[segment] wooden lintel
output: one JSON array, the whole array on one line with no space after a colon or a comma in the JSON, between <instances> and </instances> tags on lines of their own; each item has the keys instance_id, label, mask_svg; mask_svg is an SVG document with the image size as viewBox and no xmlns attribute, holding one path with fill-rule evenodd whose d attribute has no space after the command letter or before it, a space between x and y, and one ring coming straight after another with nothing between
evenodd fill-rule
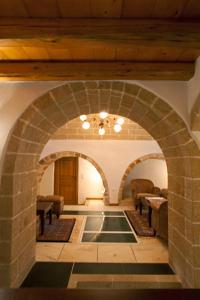
<instances>
[{"instance_id":1,"label":"wooden lintel","mask_svg":"<svg viewBox=\"0 0 200 300\"><path fill-rule=\"evenodd\" d=\"M56 80L102 80L100 79L109 80L175 80L188 81L194 74L194 63L151 63L129 62L0 62L0 80L27 81L47 80L51 81Z\"/></svg>"},{"instance_id":2,"label":"wooden lintel","mask_svg":"<svg viewBox=\"0 0 200 300\"><path fill-rule=\"evenodd\" d=\"M0 46L29 45L35 41L35 45L39 43L39 46L55 46L57 43L60 46L68 46L72 42L80 41L85 42L101 42L115 45L119 44L134 45L155 45L171 47L179 47L200 49L200 22L190 22L154 20L108 19L0 19Z\"/></svg>"}]
</instances>

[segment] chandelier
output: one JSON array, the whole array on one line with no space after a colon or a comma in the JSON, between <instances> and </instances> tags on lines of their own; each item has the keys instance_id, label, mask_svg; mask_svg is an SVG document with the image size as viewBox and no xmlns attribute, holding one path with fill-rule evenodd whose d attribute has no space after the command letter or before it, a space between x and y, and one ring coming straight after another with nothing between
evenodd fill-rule
<instances>
[{"instance_id":1,"label":"chandelier","mask_svg":"<svg viewBox=\"0 0 200 300\"><path fill-rule=\"evenodd\" d=\"M106 132L106 128L113 128L113 130L117 133L118 133L122 130L122 126L124 122L124 119L121 117L117 117L119 118L109 116L109 115L107 112L103 111L96 116L91 118L86 115L82 115L81 114L80 119L82 122L82 128L86 130L90 128L90 127L92 123L94 127L98 128L98 131L99 135L103 136Z\"/></svg>"}]
</instances>

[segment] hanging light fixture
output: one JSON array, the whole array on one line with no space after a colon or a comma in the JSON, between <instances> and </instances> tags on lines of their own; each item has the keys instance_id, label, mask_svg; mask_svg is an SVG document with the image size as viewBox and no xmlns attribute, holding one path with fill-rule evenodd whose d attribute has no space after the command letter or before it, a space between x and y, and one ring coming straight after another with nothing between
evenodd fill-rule
<instances>
[{"instance_id":1,"label":"hanging light fixture","mask_svg":"<svg viewBox=\"0 0 200 300\"><path fill-rule=\"evenodd\" d=\"M87 118L87 116L85 115L81 115L80 118L80 120L84 122Z\"/></svg>"},{"instance_id":2,"label":"hanging light fixture","mask_svg":"<svg viewBox=\"0 0 200 300\"><path fill-rule=\"evenodd\" d=\"M87 130L88 129L90 128L90 123L88 121L84 121L82 125L82 128Z\"/></svg>"},{"instance_id":3,"label":"hanging light fixture","mask_svg":"<svg viewBox=\"0 0 200 300\"><path fill-rule=\"evenodd\" d=\"M120 132L122 128L120 124L116 123L114 126L114 130L116 133Z\"/></svg>"},{"instance_id":4,"label":"hanging light fixture","mask_svg":"<svg viewBox=\"0 0 200 300\"><path fill-rule=\"evenodd\" d=\"M117 119L117 123L120 125L123 125L124 123L124 118L121 117Z\"/></svg>"},{"instance_id":5,"label":"hanging light fixture","mask_svg":"<svg viewBox=\"0 0 200 300\"><path fill-rule=\"evenodd\" d=\"M104 127L100 127L98 131L99 135L101 135L101 136L105 134L105 128Z\"/></svg>"},{"instance_id":6,"label":"hanging light fixture","mask_svg":"<svg viewBox=\"0 0 200 300\"><path fill-rule=\"evenodd\" d=\"M124 118L120 117L116 119L116 117L108 118L109 114L107 112L103 111L99 113L99 114L96 118L96 116L89 119L88 118L86 115L82 115L81 114L80 119L83 123L82 124L82 128L86 130L90 128L90 124L93 123L95 128L96 127L98 128L98 132L101 136L105 135L106 131L105 127L111 128L112 127L115 132L118 133L122 130L122 126L124 123Z\"/></svg>"},{"instance_id":7,"label":"hanging light fixture","mask_svg":"<svg viewBox=\"0 0 200 300\"><path fill-rule=\"evenodd\" d=\"M103 119L107 118L108 114L107 112L103 111L99 113L100 118Z\"/></svg>"}]
</instances>

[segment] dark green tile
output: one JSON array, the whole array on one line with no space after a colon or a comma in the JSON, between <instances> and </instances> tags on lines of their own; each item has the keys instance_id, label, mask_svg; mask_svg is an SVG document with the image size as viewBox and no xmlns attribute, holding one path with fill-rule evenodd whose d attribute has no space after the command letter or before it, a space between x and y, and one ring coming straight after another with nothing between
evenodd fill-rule
<instances>
[{"instance_id":1,"label":"dark green tile","mask_svg":"<svg viewBox=\"0 0 200 300\"><path fill-rule=\"evenodd\" d=\"M128 223L126 218L124 217L105 217L104 219L102 231L132 231L131 228Z\"/></svg>"},{"instance_id":2,"label":"dark green tile","mask_svg":"<svg viewBox=\"0 0 200 300\"><path fill-rule=\"evenodd\" d=\"M87 215L85 216L90 215L103 215L101 211L74 211L76 210L71 211L65 210L67 211L63 211L62 214L65 215Z\"/></svg>"},{"instance_id":3,"label":"dark green tile","mask_svg":"<svg viewBox=\"0 0 200 300\"><path fill-rule=\"evenodd\" d=\"M146 281L139 282L131 281L127 282L121 281L122 282L118 281L114 281L113 284L113 288L116 289L145 289L154 288L158 288L158 286L159 286L157 282L147 282L149 281L145 282Z\"/></svg>"},{"instance_id":4,"label":"dark green tile","mask_svg":"<svg viewBox=\"0 0 200 300\"><path fill-rule=\"evenodd\" d=\"M135 243L137 242L133 234L131 233L126 234L122 233L84 233L82 238L82 242L93 242L112 243Z\"/></svg>"},{"instance_id":5,"label":"dark green tile","mask_svg":"<svg viewBox=\"0 0 200 300\"><path fill-rule=\"evenodd\" d=\"M91 215L108 216L124 216L124 212L120 211L86 211L70 210L72 211L68 210L66 210L61 213L64 215Z\"/></svg>"},{"instance_id":6,"label":"dark green tile","mask_svg":"<svg viewBox=\"0 0 200 300\"><path fill-rule=\"evenodd\" d=\"M106 211L105 210L104 215L109 216L124 216L124 212L120 211Z\"/></svg>"},{"instance_id":7,"label":"dark green tile","mask_svg":"<svg viewBox=\"0 0 200 300\"><path fill-rule=\"evenodd\" d=\"M142 281L136 282L138 281L132 282L128 282L120 281L122 282L116 281L114 281L113 284L113 288L116 289L170 289L168 288L173 289L182 288L181 284L178 282L151 282L147 281L147 282Z\"/></svg>"},{"instance_id":8,"label":"dark green tile","mask_svg":"<svg viewBox=\"0 0 200 300\"><path fill-rule=\"evenodd\" d=\"M125 217L87 217L86 225L85 226L84 231L126 231L130 232L132 231Z\"/></svg>"},{"instance_id":9,"label":"dark green tile","mask_svg":"<svg viewBox=\"0 0 200 300\"><path fill-rule=\"evenodd\" d=\"M150 263L74 263L73 273L78 274L113 274L144 275L174 275L173 271L168 264Z\"/></svg>"},{"instance_id":10,"label":"dark green tile","mask_svg":"<svg viewBox=\"0 0 200 300\"><path fill-rule=\"evenodd\" d=\"M123 267L121 263L75 263L73 269L73 274L121 274L124 272Z\"/></svg>"},{"instance_id":11,"label":"dark green tile","mask_svg":"<svg viewBox=\"0 0 200 300\"><path fill-rule=\"evenodd\" d=\"M33 267L24 281L21 286L22 287L51 287L66 288L68 283L68 282L71 272L73 264L72 263L68 263L46 262L37 262Z\"/></svg>"},{"instance_id":12,"label":"dark green tile","mask_svg":"<svg viewBox=\"0 0 200 300\"><path fill-rule=\"evenodd\" d=\"M162 263L138 263L134 264L124 263L123 266L125 275L126 274L134 274L153 275L163 275L174 274L173 270L171 268L168 264Z\"/></svg>"},{"instance_id":13,"label":"dark green tile","mask_svg":"<svg viewBox=\"0 0 200 300\"><path fill-rule=\"evenodd\" d=\"M112 288L113 284L112 285L112 281L79 281L81 282L77 282L77 284L76 288L83 289L103 289Z\"/></svg>"},{"instance_id":14,"label":"dark green tile","mask_svg":"<svg viewBox=\"0 0 200 300\"><path fill-rule=\"evenodd\" d=\"M84 231L100 231L102 226L103 221L103 217L87 217L86 223L84 229Z\"/></svg>"}]
</instances>

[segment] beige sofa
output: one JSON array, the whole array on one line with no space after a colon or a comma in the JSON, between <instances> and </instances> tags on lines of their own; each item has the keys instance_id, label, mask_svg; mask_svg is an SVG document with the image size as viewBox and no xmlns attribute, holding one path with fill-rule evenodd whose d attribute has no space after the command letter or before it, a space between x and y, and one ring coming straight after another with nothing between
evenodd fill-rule
<instances>
[{"instance_id":1,"label":"beige sofa","mask_svg":"<svg viewBox=\"0 0 200 300\"><path fill-rule=\"evenodd\" d=\"M49 202L53 202L53 208L52 213L53 211L54 215L55 213L58 219L63 210L64 204L64 197L60 195L48 195L46 196L40 195L37 196L37 201L44 202L44 201Z\"/></svg>"}]
</instances>

